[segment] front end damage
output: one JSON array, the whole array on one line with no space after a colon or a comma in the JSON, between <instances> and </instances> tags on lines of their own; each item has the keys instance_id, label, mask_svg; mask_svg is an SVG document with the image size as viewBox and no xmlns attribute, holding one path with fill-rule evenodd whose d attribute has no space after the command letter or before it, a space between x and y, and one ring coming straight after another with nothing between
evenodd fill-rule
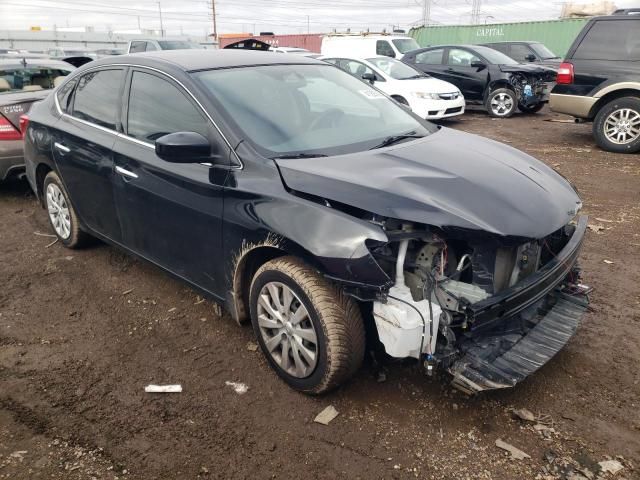
<instances>
[{"instance_id":1,"label":"front end damage","mask_svg":"<svg viewBox=\"0 0 640 480\"><path fill-rule=\"evenodd\" d=\"M549 94L555 81L556 72L552 68L541 66L527 66L526 70L519 66L514 67L506 66L501 66L501 70L509 75L508 80L513 90L516 92L519 104L528 107L532 107L542 102L548 101Z\"/></svg>"},{"instance_id":2,"label":"front end damage","mask_svg":"<svg viewBox=\"0 0 640 480\"><path fill-rule=\"evenodd\" d=\"M416 224L387 220L382 223L390 242L371 246L371 253L380 266L396 283L374 301L373 314L379 337L389 355L399 358L411 357L420 360L428 372L438 369L447 370L453 377L453 386L467 393L511 387L536 371L556 354L574 334L588 305L588 288L580 283L577 260L586 229L587 217L578 217L575 221L541 239L501 236L477 231L432 228Z\"/></svg>"}]
</instances>

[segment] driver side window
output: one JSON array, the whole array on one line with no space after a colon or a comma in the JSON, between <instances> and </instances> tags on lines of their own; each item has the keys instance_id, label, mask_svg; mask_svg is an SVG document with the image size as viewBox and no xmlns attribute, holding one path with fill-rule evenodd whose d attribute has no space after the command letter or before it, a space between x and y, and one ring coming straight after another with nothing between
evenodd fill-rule
<instances>
[{"instance_id":1,"label":"driver side window","mask_svg":"<svg viewBox=\"0 0 640 480\"><path fill-rule=\"evenodd\" d=\"M357 78L362 79L362 76L367 73L375 75L375 73L372 69L360 62L352 60L342 60L340 63L341 68L347 72L351 74Z\"/></svg>"},{"instance_id":2,"label":"driver side window","mask_svg":"<svg viewBox=\"0 0 640 480\"><path fill-rule=\"evenodd\" d=\"M449 50L448 60L447 64L451 66L471 66L471 62L480 61L480 59L469 51L460 49L454 49Z\"/></svg>"},{"instance_id":3,"label":"driver side window","mask_svg":"<svg viewBox=\"0 0 640 480\"><path fill-rule=\"evenodd\" d=\"M170 133L181 132L198 132L206 138L209 136L208 121L184 93L171 83L155 75L138 71L134 71L132 75L127 118L127 135L140 140L152 143L158 138Z\"/></svg>"},{"instance_id":4,"label":"driver side window","mask_svg":"<svg viewBox=\"0 0 640 480\"><path fill-rule=\"evenodd\" d=\"M378 40L376 43L376 54L379 55L395 58L395 52L389 42L385 40Z\"/></svg>"}]
</instances>

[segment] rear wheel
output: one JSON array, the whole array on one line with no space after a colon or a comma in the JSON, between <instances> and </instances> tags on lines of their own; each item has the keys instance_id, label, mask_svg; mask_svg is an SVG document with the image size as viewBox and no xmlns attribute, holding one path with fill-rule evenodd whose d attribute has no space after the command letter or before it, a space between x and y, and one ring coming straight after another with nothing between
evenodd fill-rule
<instances>
[{"instance_id":1,"label":"rear wheel","mask_svg":"<svg viewBox=\"0 0 640 480\"><path fill-rule=\"evenodd\" d=\"M289 256L275 259L264 264L255 274L250 289L251 319L256 336L263 352L271 366L283 380L295 389L309 394L320 394L335 388L352 376L362 363L365 347L365 334L360 311L354 300L346 296L335 286L299 259Z\"/></svg>"},{"instance_id":2,"label":"rear wheel","mask_svg":"<svg viewBox=\"0 0 640 480\"><path fill-rule=\"evenodd\" d=\"M640 98L634 97L622 97L613 100L602 107L598 112L594 120L593 127L593 134L598 145L605 150L618 153L635 153L640 151Z\"/></svg>"},{"instance_id":3,"label":"rear wheel","mask_svg":"<svg viewBox=\"0 0 640 480\"><path fill-rule=\"evenodd\" d=\"M50 223L59 241L68 248L76 248L82 245L88 237L86 233L80 230L77 216L73 207L70 202L66 190L59 177L54 171L50 171L46 176L43 183L44 201Z\"/></svg>"},{"instance_id":4,"label":"rear wheel","mask_svg":"<svg viewBox=\"0 0 640 480\"><path fill-rule=\"evenodd\" d=\"M507 118L511 116L515 113L517 106L517 100L515 92L507 88L499 88L494 90L488 95L485 106L492 117L501 118Z\"/></svg>"}]
</instances>

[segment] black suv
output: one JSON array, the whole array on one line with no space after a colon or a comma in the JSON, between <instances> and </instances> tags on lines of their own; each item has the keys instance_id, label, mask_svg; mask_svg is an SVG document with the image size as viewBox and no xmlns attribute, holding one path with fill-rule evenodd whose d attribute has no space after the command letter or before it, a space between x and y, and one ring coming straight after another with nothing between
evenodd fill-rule
<instances>
[{"instance_id":1,"label":"black suv","mask_svg":"<svg viewBox=\"0 0 640 480\"><path fill-rule=\"evenodd\" d=\"M501 41L503 42L484 43L479 45L487 46L501 52L520 63L534 63L556 68L560 65L562 59L540 42L530 41Z\"/></svg>"},{"instance_id":2,"label":"black suv","mask_svg":"<svg viewBox=\"0 0 640 480\"><path fill-rule=\"evenodd\" d=\"M568 114L580 119L593 121L593 134L598 145L608 151L624 153L640 152L640 15L633 15L634 11L622 11L610 16L593 18L585 26L574 42L558 71L557 84L551 93L550 106L553 111Z\"/></svg>"}]
</instances>

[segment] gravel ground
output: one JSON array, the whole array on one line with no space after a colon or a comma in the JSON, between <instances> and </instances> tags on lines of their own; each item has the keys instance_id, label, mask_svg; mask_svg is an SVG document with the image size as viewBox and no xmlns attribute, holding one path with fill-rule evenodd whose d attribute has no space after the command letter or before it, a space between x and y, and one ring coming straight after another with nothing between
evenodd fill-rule
<instances>
[{"instance_id":1,"label":"gravel ground","mask_svg":"<svg viewBox=\"0 0 640 480\"><path fill-rule=\"evenodd\" d=\"M218 316L216 306L154 267L102 244L70 252L43 234L51 234L44 210L38 208L24 181L0 185L0 451L0 478L23 479L57 478L72 479L275 478L574 479L593 478L640 479L640 155L614 155L599 150L592 142L590 126L559 122L564 119L545 110L540 114L496 121L477 111L445 125L504 141L543 160L571 180L580 191L592 223L582 255L585 283L594 286L591 311L571 343L537 374L514 389L468 398L450 389L444 377L429 378L403 362L386 365L386 381L379 383L367 363L350 383L332 394L315 399L291 391L271 372L260 352L253 350L251 327L239 327L226 315ZM184 392L164 395L143 393L148 383L181 383ZM314 416L331 404L340 414L327 427L313 422ZM519 461L495 445L499 438L530 456ZM531 423L515 417L511 410L526 408L536 417ZM605 459L623 467L616 475L599 471ZM249 391L238 395L227 381L246 383Z\"/></svg>"}]
</instances>

